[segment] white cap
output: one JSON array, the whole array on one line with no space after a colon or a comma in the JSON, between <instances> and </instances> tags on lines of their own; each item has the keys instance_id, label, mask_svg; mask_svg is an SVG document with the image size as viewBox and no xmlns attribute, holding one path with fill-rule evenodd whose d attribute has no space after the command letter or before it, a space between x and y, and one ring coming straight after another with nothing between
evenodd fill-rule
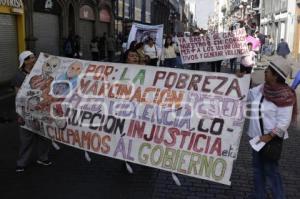
<instances>
[{"instance_id":1,"label":"white cap","mask_svg":"<svg viewBox=\"0 0 300 199\"><path fill-rule=\"evenodd\" d=\"M32 55L34 54L30 51L23 51L19 56L19 61L20 65L19 63L19 68L21 68L23 66L25 59L31 55Z\"/></svg>"}]
</instances>

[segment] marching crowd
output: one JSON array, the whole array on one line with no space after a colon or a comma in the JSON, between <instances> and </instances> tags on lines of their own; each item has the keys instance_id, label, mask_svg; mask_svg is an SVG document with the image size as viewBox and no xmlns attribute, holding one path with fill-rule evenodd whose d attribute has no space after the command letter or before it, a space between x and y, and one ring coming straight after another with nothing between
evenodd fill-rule
<instances>
[{"instance_id":1,"label":"marching crowd","mask_svg":"<svg viewBox=\"0 0 300 199\"><path fill-rule=\"evenodd\" d=\"M258 86L250 89L248 100L255 109L251 109L251 116L248 134L250 138L260 136L260 141L266 143L263 152L252 151L254 178L254 193L249 197L261 199L265 198L266 192L266 179L270 179L273 198L283 199L285 197L278 165L283 140L288 138L288 129L292 121L296 120L297 114L297 101L295 91L300 83L300 73L299 71L291 87L286 83L291 71L289 62L286 58L290 52L289 48L286 42L282 39L278 45L276 51L277 56L272 56L268 63L268 67L265 71L265 81ZM145 43L143 42L132 41L129 45L128 49L124 50L120 59L124 63L157 66L163 66L171 68L188 68L194 70L199 70L199 64L183 65L180 58L180 52L176 40L176 36L164 36L163 46L162 50L157 46L153 38L149 37ZM251 73L261 55L273 55L275 52L274 41L270 36L266 36L257 32L252 36L257 39L259 44L259 48L254 48L253 42L248 43L249 54L238 59L234 58L229 60L210 62L212 71L220 72L222 66L229 65L233 73L237 73L238 77ZM30 163L32 153L34 149L34 142L38 143L38 158L37 163L46 166L52 165L48 158L48 153L50 144L44 138L25 129L20 128L20 141L19 156L17 162L16 172L23 172ZM107 51L108 61L113 61L115 49L114 45L115 41L111 36L107 38L105 34L100 38L94 38L89 45L93 60L103 60L106 55L105 51ZM19 69L15 83L16 92L17 92L25 78L30 72L35 63L36 59L33 53L29 51L24 51L19 56ZM66 41L64 45L64 50L65 56L69 57L80 58L80 45L79 36L70 36ZM24 125L24 121L21 116L17 118L20 126ZM201 36L202 33L195 31L192 36ZM236 71L239 64L239 70Z\"/></svg>"}]
</instances>

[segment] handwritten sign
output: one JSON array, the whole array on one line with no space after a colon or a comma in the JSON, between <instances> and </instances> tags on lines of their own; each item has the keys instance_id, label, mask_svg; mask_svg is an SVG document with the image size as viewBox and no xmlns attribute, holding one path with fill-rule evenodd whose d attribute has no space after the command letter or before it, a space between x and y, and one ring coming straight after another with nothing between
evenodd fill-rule
<instances>
[{"instance_id":1,"label":"handwritten sign","mask_svg":"<svg viewBox=\"0 0 300 199\"><path fill-rule=\"evenodd\" d=\"M243 56L248 54L248 50L246 41L246 33L245 29L240 29L230 32L217 33L209 34L204 36L188 37L179 37L178 40L181 57L183 63L190 63L207 62L228 59Z\"/></svg>"},{"instance_id":2,"label":"handwritten sign","mask_svg":"<svg viewBox=\"0 0 300 199\"><path fill-rule=\"evenodd\" d=\"M45 55L41 54L31 73L25 80L16 98L16 107L18 114L24 118L26 128L47 138L74 147L101 155L168 171L229 185L233 163L237 156L244 120L243 109L249 86L249 75L242 78L227 74L203 72L135 65L86 61Z\"/></svg>"}]
</instances>

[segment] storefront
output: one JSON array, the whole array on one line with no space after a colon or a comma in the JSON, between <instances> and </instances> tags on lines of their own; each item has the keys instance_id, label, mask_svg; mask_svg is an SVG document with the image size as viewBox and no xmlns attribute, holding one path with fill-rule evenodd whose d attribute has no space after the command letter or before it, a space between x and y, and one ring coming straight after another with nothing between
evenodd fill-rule
<instances>
[{"instance_id":1,"label":"storefront","mask_svg":"<svg viewBox=\"0 0 300 199\"><path fill-rule=\"evenodd\" d=\"M55 55L59 55L60 53L59 43L60 37L60 24L61 8L56 0L35 0L34 5L34 10L32 18L33 18L33 33L36 39L35 44L35 52L37 53L44 52Z\"/></svg>"},{"instance_id":2,"label":"storefront","mask_svg":"<svg viewBox=\"0 0 300 199\"><path fill-rule=\"evenodd\" d=\"M95 13L91 6L87 5L82 5L80 8L80 14L79 31L80 41L82 56L83 59L91 59L90 45L92 38L93 40L94 35L95 17Z\"/></svg>"},{"instance_id":3,"label":"storefront","mask_svg":"<svg viewBox=\"0 0 300 199\"><path fill-rule=\"evenodd\" d=\"M94 36L102 36L102 32L113 33L113 21L111 11L111 5L109 0L102 1L86 0L28 0L24 1L24 5L26 12L25 18L26 34L26 44L27 48L33 51L37 54L44 52L51 54L64 56L64 44L68 37L78 35L80 38L80 50L83 59L91 59L90 43Z\"/></svg>"},{"instance_id":4,"label":"storefront","mask_svg":"<svg viewBox=\"0 0 300 199\"><path fill-rule=\"evenodd\" d=\"M110 30L110 26L112 21L110 11L108 7L102 7L104 8L100 8L99 15L99 19L100 23L98 27L98 31L97 32L101 35L103 35L103 33L109 34L111 32Z\"/></svg>"},{"instance_id":5,"label":"storefront","mask_svg":"<svg viewBox=\"0 0 300 199\"><path fill-rule=\"evenodd\" d=\"M18 67L18 54L25 49L25 35L24 14L24 10L23 5L21 0L16 0L14 1L0 1L0 61L0 84L4 84L9 82L13 78Z\"/></svg>"}]
</instances>

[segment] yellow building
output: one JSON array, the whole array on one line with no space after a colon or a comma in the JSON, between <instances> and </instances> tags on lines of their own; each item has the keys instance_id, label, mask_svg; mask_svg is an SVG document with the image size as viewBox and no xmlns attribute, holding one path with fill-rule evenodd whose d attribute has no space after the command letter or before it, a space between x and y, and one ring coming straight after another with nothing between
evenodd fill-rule
<instances>
[{"instance_id":1,"label":"yellow building","mask_svg":"<svg viewBox=\"0 0 300 199\"><path fill-rule=\"evenodd\" d=\"M0 0L0 85L9 82L13 78L18 67L18 54L25 49L25 34L24 13L24 9L23 5L22 0Z\"/></svg>"},{"instance_id":2,"label":"yellow building","mask_svg":"<svg viewBox=\"0 0 300 199\"><path fill-rule=\"evenodd\" d=\"M294 46L293 53L295 58L299 59L300 57L300 0L297 0L296 11L296 28L295 33Z\"/></svg>"}]
</instances>

